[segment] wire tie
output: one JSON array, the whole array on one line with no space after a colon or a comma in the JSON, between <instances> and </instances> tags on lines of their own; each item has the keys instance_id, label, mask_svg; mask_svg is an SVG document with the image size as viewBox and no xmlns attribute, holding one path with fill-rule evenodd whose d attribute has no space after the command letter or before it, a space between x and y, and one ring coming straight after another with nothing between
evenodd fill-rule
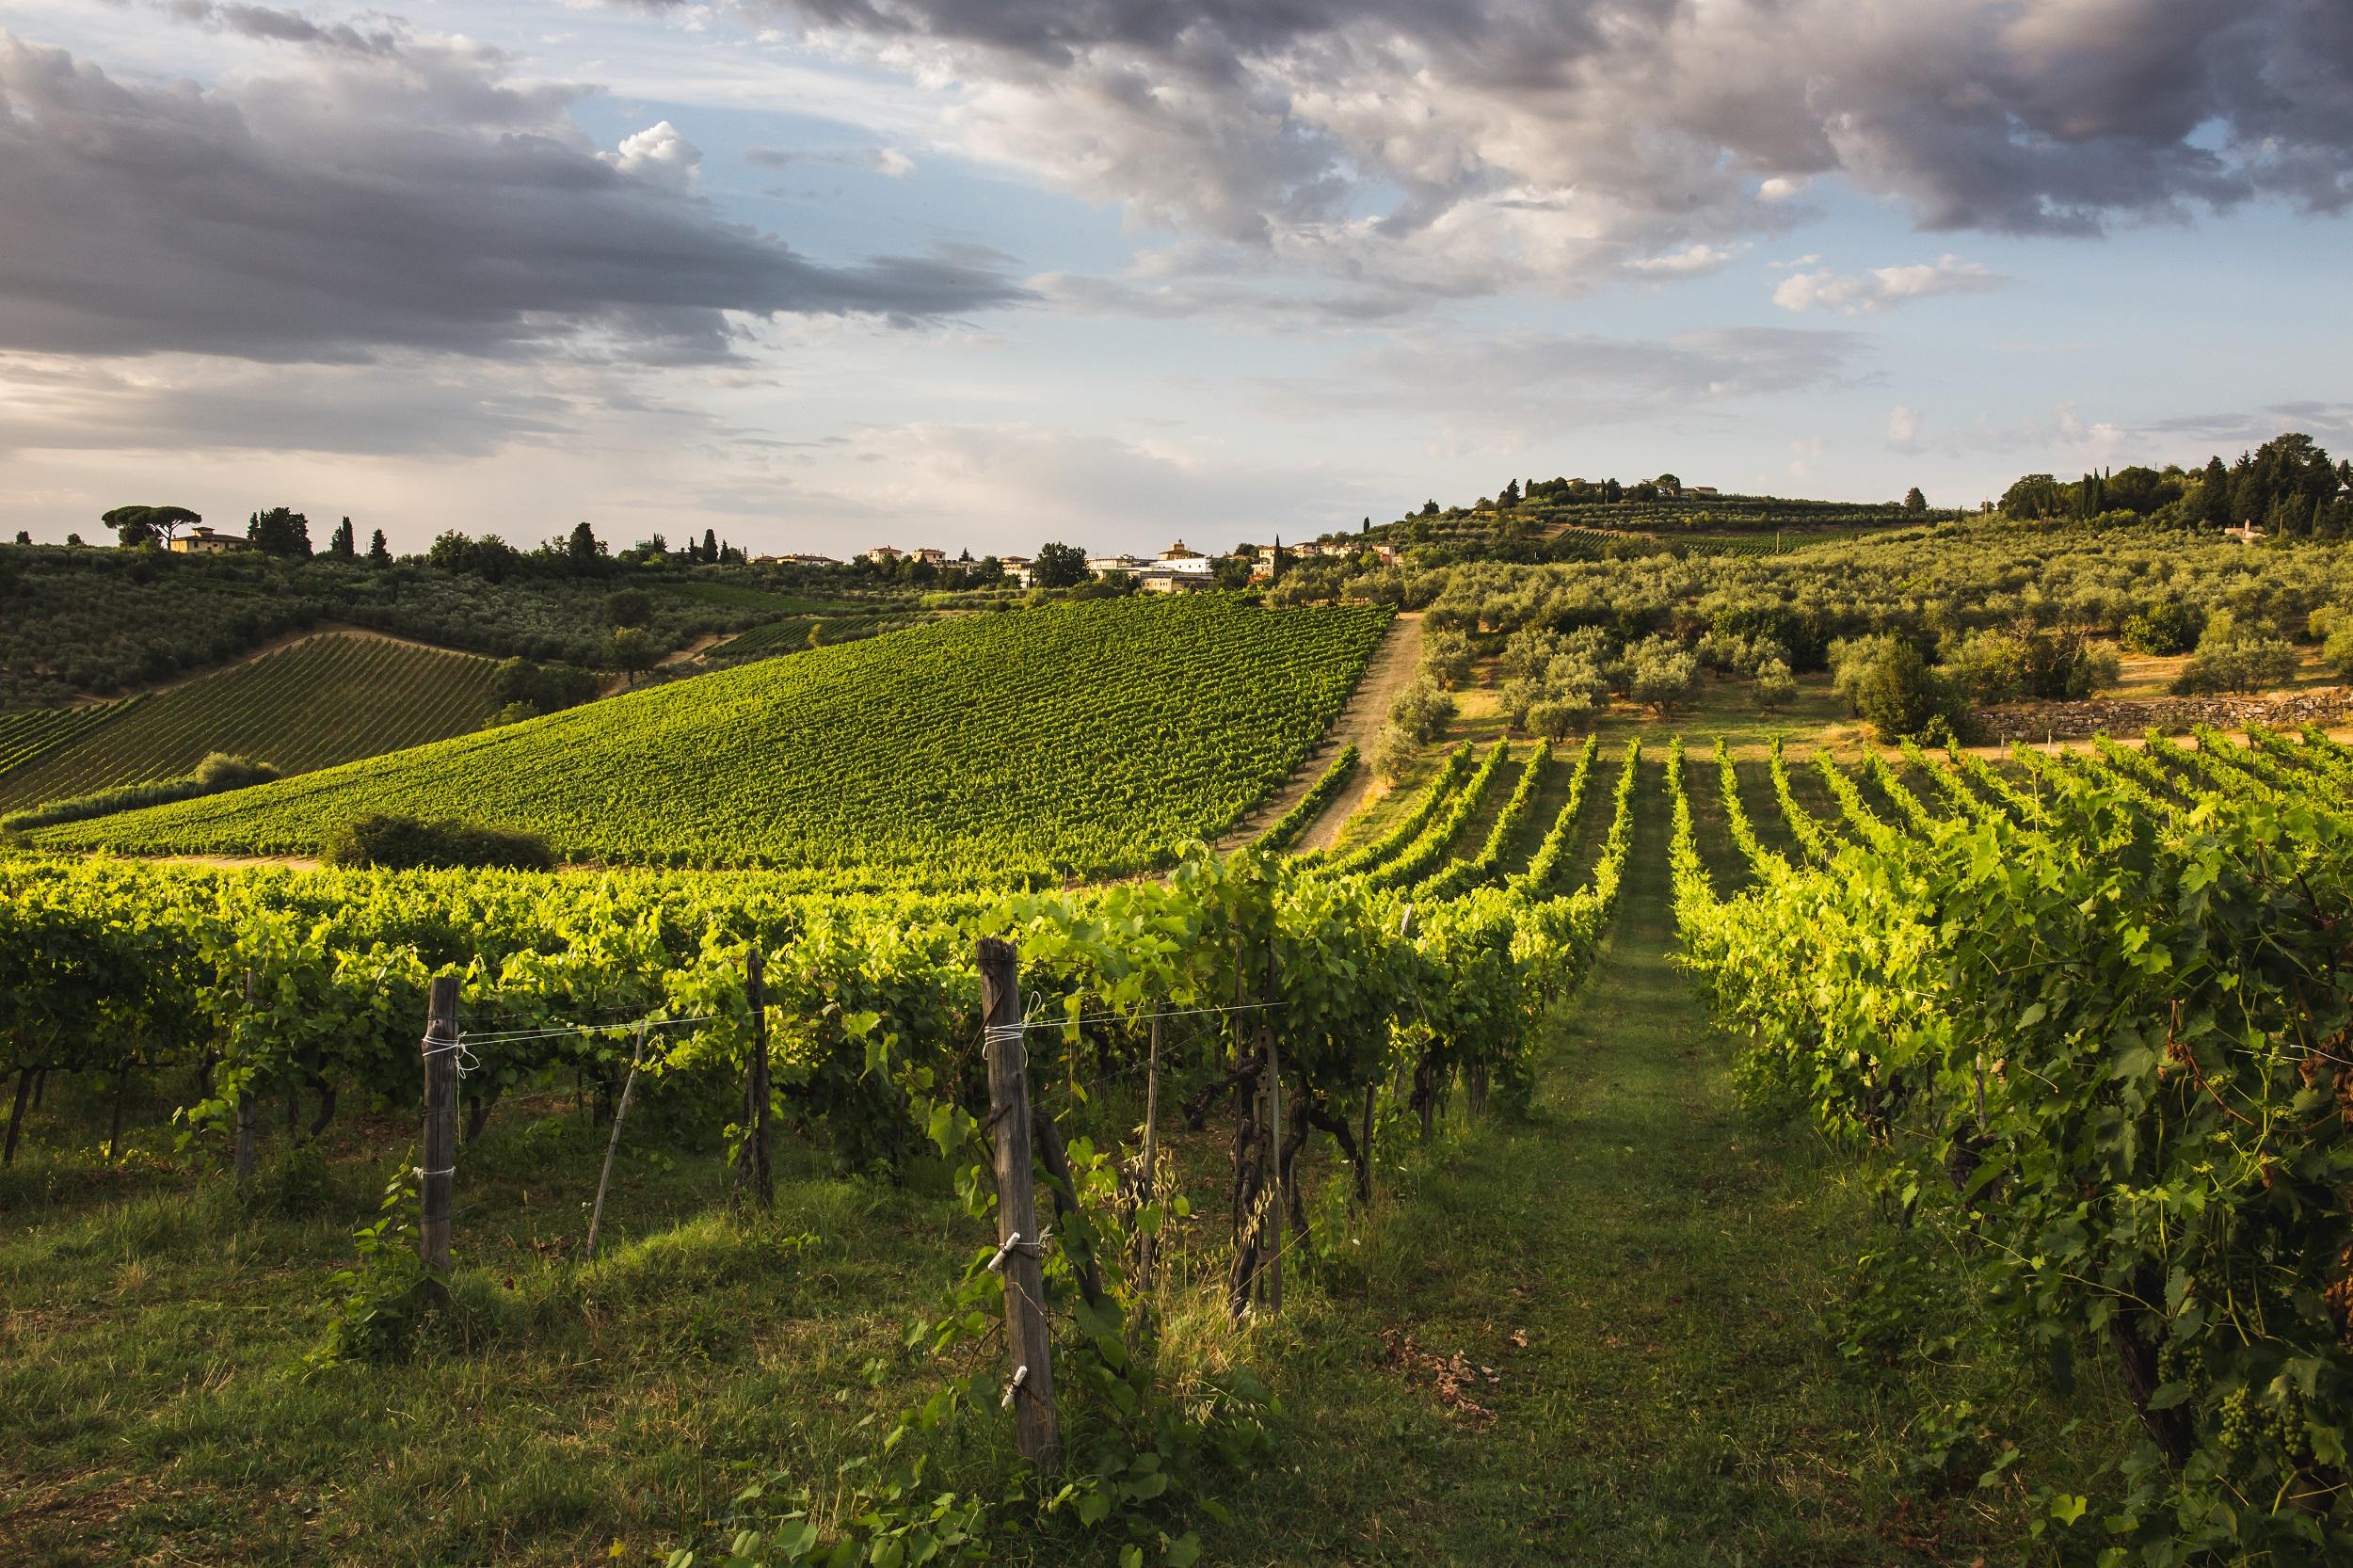
<instances>
[{"instance_id":1,"label":"wire tie","mask_svg":"<svg viewBox=\"0 0 2353 1568\"><path fill-rule=\"evenodd\" d=\"M1016 1368L1006 1388L1000 1402L1000 1409L1009 1409L1012 1405L1016 1395L1023 1386L1028 1377L1030 1368L1024 1364Z\"/></svg>"},{"instance_id":2,"label":"wire tie","mask_svg":"<svg viewBox=\"0 0 2353 1568\"><path fill-rule=\"evenodd\" d=\"M999 1271L1008 1256L1016 1248L1021 1245L1021 1235L1017 1230L1011 1233L1000 1246L991 1261L986 1266L987 1272L994 1272Z\"/></svg>"},{"instance_id":3,"label":"wire tie","mask_svg":"<svg viewBox=\"0 0 2353 1568\"><path fill-rule=\"evenodd\" d=\"M450 1167L438 1170L429 1171L421 1167L413 1168L417 1176L422 1179L443 1176L452 1176L455 1172L455 1167Z\"/></svg>"}]
</instances>

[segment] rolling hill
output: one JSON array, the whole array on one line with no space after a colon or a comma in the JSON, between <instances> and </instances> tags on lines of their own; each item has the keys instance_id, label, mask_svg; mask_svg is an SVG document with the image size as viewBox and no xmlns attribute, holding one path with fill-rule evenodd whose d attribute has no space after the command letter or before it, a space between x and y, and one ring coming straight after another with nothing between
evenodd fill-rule
<instances>
[{"instance_id":1,"label":"rolling hill","mask_svg":"<svg viewBox=\"0 0 2353 1568\"><path fill-rule=\"evenodd\" d=\"M1270 611L1221 597L1063 604L943 622L648 689L547 717L236 792L47 829L39 840L53 847L202 854L312 854L336 824L368 811L456 818L542 833L566 857L619 863L1051 869L1067 873L1113 874L1162 860L1187 840L1215 836L1289 775L1332 720L1389 621L1386 609L1360 607Z\"/></svg>"},{"instance_id":2,"label":"rolling hill","mask_svg":"<svg viewBox=\"0 0 2353 1568\"><path fill-rule=\"evenodd\" d=\"M497 661L359 633L327 632L142 697L97 709L51 711L47 715L9 715L32 730L81 723L60 741L0 774L0 810L187 774L211 751L231 752L271 763L286 774L301 773L476 730L496 706L492 696Z\"/></svg>"}]
</instances>

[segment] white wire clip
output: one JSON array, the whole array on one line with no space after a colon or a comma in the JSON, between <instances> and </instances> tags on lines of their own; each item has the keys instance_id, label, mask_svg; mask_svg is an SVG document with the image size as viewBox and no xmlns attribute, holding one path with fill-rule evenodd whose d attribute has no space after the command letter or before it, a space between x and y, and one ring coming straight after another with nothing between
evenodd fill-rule
<instances>
[{"instance_id":1,"label":"white wire clip","mask_svg":"<svg viewBox=\"0 0 2353 1568\"><path fill-rule=\"evenodd\" d=\"M1009 1235L997 1250L996 1254L986 1267L987 1272L999 1272L1006 1258L1014 1250L1021 1244L1021 1235L1017 1230Z\"/></svg>"},{"instance_id":2,"label":"white wire clip","mask_svg":"<svg viewBox=\"0 0 2353 1568\"><path fill-rule=\"evenodd\" d=\"M1030 1369L1025 1363L1017 1368L1006 1387L1000 1402L1000 1409L1009 1409L1012 1405L1016 1393L1022 1388L1028 1377Z\"/></svg>"}]
</instances>

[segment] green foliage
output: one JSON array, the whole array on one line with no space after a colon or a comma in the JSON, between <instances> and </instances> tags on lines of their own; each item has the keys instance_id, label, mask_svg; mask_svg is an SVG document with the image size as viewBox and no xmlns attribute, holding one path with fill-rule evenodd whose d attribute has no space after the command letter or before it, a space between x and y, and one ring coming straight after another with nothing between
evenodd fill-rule
<instances>
[{"instance_id":1,"label":"green foliage","mask_svg":"<svg viewBox=\"0 0 2353 1568\"><path fill-rule=\"evenodd\" d=\"M891 636L693 678L503 728L270 785L215 817L196 802L108 823L104 841L121 849L310 854L338 823L366 814L463 819L540 835L567 860L1017 872L1043 867L1112 874L1168 860L1189 840L1222 833L1290 773L1337 712L1387 622L1379 609L1263 612L1223 596L1199 594L956 618Z\"/></svg>"},{"instance_id":2,"label":"green foliage","mask_svg":"<svg viewBox=\"0 0 2353 1568\"><path fill-rule=\"evenodd\" d=\"M1833 653L1834 686L1859 717L1868 720L1881 742L1926 735L1936 723L1956 728L1965 712L1964 699L1910 638L1879 634L1844 643Z\"/></svg>"},{"instance_id":3,"label":"green foliage","mask_svg":"<svg viewBox=\"0 0 2353 1568\"><path fill-rule=\"evenodd\" d=\"M340 868L404 870L465 867L551 870L556 858L544 840L528 833L487 827L457 820L426 821L392 814L378 813L357 817L339 826L322 845L321 856L327 864Z\"/></svg>"},{"instance_id":4,"label":"green foliage","mask_svg":"<svg viewBox=\"0 0 2353 1568\"><path fill-rule=\"evenodd\" d=\"M375 1220L353 1232L356 1264L329 1277L330 1311L322 1336L306 1357L306 1368L314 1375L344 1361L381 1362L403 1360L410 1353L430 1307L427 1277L422 1263L413 1215L417 1212L419 1178L412 1151L395 1169L384 1187Z\"/></svg>"},{"instance_id":5,"label":"green foliage","mask_svg":"<svg viewBox=\"0 0 2353 1568\"><path fill-rule=\"evenodd\" d=\"M0 771L0 807L26 804L187 776L215 750L265 758L287 774L295 774L471 731L493 711L498 668L487 660L362 636L322 634L136 700L73 725L76 734L14 770Z\"/></svg>"},{"instance_id":6,"label":"green foliage","mask_svg":"<svg viewBox=\"0 0 2353 1568\"><path fill-rule=\"evenodd\" d=\"M1278 853L1289 848L1302 832L1320 818L1334 798L1346 787L1360 764L1359 749L1351 742L1292 807L1259 835L1255 847L1265 853Z\"/></svg>"},{"instance_id":7,"label":"green foliage","mask_svg":"<svg viewBox=\"0 0 2353 1568\"><path fill-rule=\"evenodd\" d=\"M1394 699L1388 714L1389 723L1417 744L1429 744L1441 737L1456 716L1459 708L1454 698L1426 678L1415 681Z\"/></svg>"},{"instance_id":8,"label":"green foliage","mask_svg":"<svg viewBox=\"0 0 2353 1568\"><path fill-rule=\"evenodd\" d=\"M2208 619L2195 653L2172 684L2175 693L2252 693L2285 685L2294 680L2301 663L2294 647L2266 622L2243 620L2231 613L2218 611Z\"/></svg>"},{"instance_id":9,"label":"green foliage","mask_svg":"<svg viewBox=\"0 0 2353 1568\"><path fill-rule=\"evenodd\" d=\"M266 763L216 752L205 757L193 774L185 777L123 786L85 795L61 798L0 817L0 830L21 833L54 824L81 821L149 806L183 801L270 781L280 776L275 768Z\"/></svg>"},{"instance_id":10,"label":"green foliage","mask_svg":"<svg viewBox=\"0 0 2353 1568\"><path fill-rule=\"evenodd\" d=\"M2188 652L2195 647L2204 626L2205 614L2194 604L2169 600L2158 602L2126 619L2120 634L2124 648L2150 656L2169 656Z\"/></svg>"},{"instance_id":11,"label":"green foliage","mask_svg":"<svg viewBox=\"0 0 2353 1568\"><path fill-rule=\"evenodd\" d=\"M2144 1439L2105 1480L2105 1496L2049 1498L2044 1528L2062 1548L2108 1563L2332 1560L2353 1547L2353 1504L2339 1486L2353 1386L2344 1312L2353 1224L2341 1200L2353 1166L2338 1045L2353 1028L2353 979L2340 971L2337 929L2353 912L2353 842L2344 835L2332 746L2273 742L2266 757L2205 734L2196 754L2167 746L2149 763L2196 801L2178 812L2100 770L2037 763L2035 792L1993 792L2001 806L1824 849L1820 870L1781 870L1738 897L1718 899L1692 861L1678 872L1678 918L1689 965L1723 1023L1756 1038L1744 1077L1756 1090L1805 1105L1820 1127L1895 1161L1892 1192L1934 1254L1967 1275L1931 1294L1981 1299L1999 1332L2050 1363L2064 1384L2077 1354L2108 1356L2141 1410ZM1874 1266L1885 1288L1861 1296L1849 1328L1858 1345L1901 1337L1921 1254ZM1930 1470L1999 1469L2004 1453L1964 1450L1965 1412L1925 1429Z\"/></svg>"}]
</instances>

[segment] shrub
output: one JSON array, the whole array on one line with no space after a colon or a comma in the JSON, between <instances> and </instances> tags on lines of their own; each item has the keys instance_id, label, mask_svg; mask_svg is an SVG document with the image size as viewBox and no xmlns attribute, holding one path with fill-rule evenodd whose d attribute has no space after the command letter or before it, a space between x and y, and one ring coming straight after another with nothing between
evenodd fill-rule
<instances>
[{"instance_id":1,"label":"shrub","mask_svg":"<svg viewBox=\"0 0 2353 1568\"><path fill-rule=\"evenodd\" d=\"M1756 699L1767 710L1777 709L1796 697L1798 691L1797 682L1786 663L1779 658L1765 661L1757 669L1754 678Z\"/></svg>"},{"instance_id":2,"label":"shrub","mask_svg":"<svg viewBox=\"0 0 2353 1568\"><path fill-rule=\"evenodd\" d=\"M1471 678L1476 652L1469 637L1459 630L1432 632L1425 640L1421 657L1422 673L1441 689L1449 690L1459 689Z\"/></svg>"},{"instance_id":3,"label":"shrub","mask_svg":"<svg viewBox=\"0 0 2353 1568\"><path fill-rule=\"evenodd\" d=\"M1393 783L1405 772L1419 750L1418 743L1393 722L1383 727L1376 737L1371 753L1371 762L1375 772L1382 778Z\"/></svg>"},{"instance_id":4,"label":"shrub","mask_svg":"<svg viewBox=\"0 0 2353 1568\"><path fill-rule=\"evenodd\" d=\"M1858 715L1868 721L1882 743L1929 734L1932 721L1942 720L1949 730L1961 728L1966 699L1929 662L1917 645L1909 639L1885 633L1843 642L1834 654L1835 685Z\"/></svg>"},{"instance_id":5,"label":"shrub","mask_svg":"<svg viewBox=\"0 0 2353 1568\"><path fill-rule=\"evenodd\" d=\"M348 868L405 869L474 867L552 870L557 861L546 840L533 834L451 820L429 822L401 815L379 813L351 819L334 831L323 847L322 857L330 866Z\"/></svg>"},{"instance_id":6,"label":"shrub","mask_svg":"<svg viewBox=\"0 0 2353 1568\"><path fill-rule=\"evenodd\" d=\"M1397 698L1390 711L1390 724L1417 744L1428 744L1438 739L1456 716L1458 710L1455 700L1426 678L1417 680Z\"/></svg>"},{"instance_id":7,"label":"shrub","mask_svg":"<svg viewBox=\"0 0 2353 1568\"><path fill-rule=\"evenodd\" d=\"M198 765L193 776L200 793L213 793L271 781L280 776L277 769L269 763L230 754L216 752L207 755Z\"/></svg>"},{"instance_id":8,"label":"shrub","mask_svg":"<svg viewBox=\"0 0 2353 1568\"><path fill-rule=\"evenodd\" d=\"M270 764L222 753L208 754L192 776L130 785L45 803L0 817L0 830L19 832L184 800L273 780L280 776Z\"/></svg>"},{"instance_id":9,"label":"shrub","mask_svg":"<svg viewBox=\"0 0 2353 1568\"><path fill-rule=\"evenodd\" d=\"M1699 662L1695 655L1661 639L1652 639L1628 655L1627 695L1635 700L1663 715L1689 699L1698 688Z\"/></svg>"},{"instance_id":10,"label":"shrub","mask_svg":"<svg viewBox=\"0 0 2353 1568\"><path fill-rule=\"evenodd\" d=\"M2205 614L2195 606L2182 601L2165 601L2127 618L2120 633L2124 648L2151 656L2169 656L2187 652L2195 647L2204 627Z\"/></svg>"},{"instance_id":11,"label":"shrub","mask_svg":"<svg viewBox=\"0 0 2353 1568\"><path fill-rule=\"evenodd\" d=\"M2242 622L2227 612L2218 612L2209 618L2194 655L2171 687L2176 694L2250 693L2286 684L2296 675L2299 663L2296 648L2265 621Z\"/></svg>"}]
</instances>

